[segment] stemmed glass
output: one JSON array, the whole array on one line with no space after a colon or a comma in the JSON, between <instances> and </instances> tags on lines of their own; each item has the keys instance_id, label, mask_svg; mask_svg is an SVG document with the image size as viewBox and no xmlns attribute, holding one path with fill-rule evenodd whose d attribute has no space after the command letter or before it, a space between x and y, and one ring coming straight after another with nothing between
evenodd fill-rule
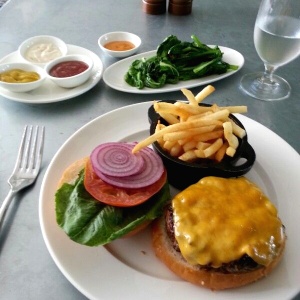
<instances>
[{"instance_id":1,"label":"stemmed glass","mask_svg":"<svg viewBox=\"0 0 300 300\"><path fill-rule=\"evenodd\" d=\"M264 64L265 68L264 72L251 73L243 76L240 83L240 89L252 97L262 100L268 101L285 99L289 97L291 88L288 82L284 79L274 74L274 72L277 68L290 62L296 58L300 53L300 0L262 0L255 23L254 34L254 44L257 52Z\"/></svg>"}]
</instances>

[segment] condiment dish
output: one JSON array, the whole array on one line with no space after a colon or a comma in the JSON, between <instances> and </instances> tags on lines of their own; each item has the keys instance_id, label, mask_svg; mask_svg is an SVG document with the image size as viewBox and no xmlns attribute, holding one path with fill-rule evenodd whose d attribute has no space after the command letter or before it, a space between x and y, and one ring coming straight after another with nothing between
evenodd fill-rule
<instances>
[{"instance_id":1,"label":"condiment dish","mask_svg":"<svg viewBox=\"0 0 300 300\"><path fill-rule=\"evenodd\" d=\"M92 58L86 55L68 55L56 59L50 62L45 66L45 70L48 77L53 82L59 86L65 88L73 88L78 86L82 84L88 80L91 75L93 67L93 62Z\"/></svg>"},{"instance_id":2,"label":"condiment dish","mask_svg":"<svg viewBox=\"0 0 300 300\"><path fill-rule=\"evenodd\" d=\"M53 36L42 35L40 36L36 36L29 38L20 44L18 51L19 54L24 61L41 66L45 66L49 62L56 58L61 57L66 55L68 51L66 43L62 40L58 38Z\"/></svg>"},{"instance_id":3,"label":"condiment dish","mask_svg":"<svg viewBox=\"0 0 300 300\"><path fill-rule=\"evenodd\" d=\"M169 183L180 190L184 189L197 182L202 178L208 176L216 176L225 178L242 176L243 175L250 171L255 161L256 157L255 151L248 142L246 134L241 140L239 137L239 145L234 156L232 157L225 157L220 163L210 159L200 159L196 162L185 162L177 158L173 157L160 146L158 142L152 144L154 150L162 159L167 171ZM164 119L159 116L155 111L153 106L151 106L148 111L148 116L150 124L150 136L154 133L158 121L167 125ZM241 127L245 129L242 123L231 113L230 118ZM211 105L202 103L198 105L210 106ZM177 101L163 101L173 103Z\"/></svg>"},{"instance_id":4,"label":"condiment dish","mask_svg":"<svg viewBox=\"0 0 300 300\"><path fill-rule=\"evenodd\" d=\"M8 82L0 80L0 87L12 92L19 92L17 93L27 92L31 91L40 87L46 78L46 73L44 69L38 66L33 65L26 63L7 63L5 64L1 64L0 67L0 74L6 72L8 72L12 70L20 70L28 72L34 72L38 74L39 79L35 80L36 81L25 82L21 82L21 78L19 76L20 82Z\"/></svg>"},{"instance_id":5,"label":"condiment dish","mask_svg":"<svg viewBox=\"0 0 300 300\"><path fill-rule=\"evenodd\" d=\"M120 58L122 58L130 56L136 53L139 48L141 45L141 39L136 35L132 33L126 32L112 32L102 35L98 40L98 44L102 51L107 54L113 57ZM109 47L109 42L110 43L115 43L114 47L113 48ZM125 46L129 46L130 47L125 47ZM106 48L108 47L111 49Z\"/></svg>"}]
</instances>

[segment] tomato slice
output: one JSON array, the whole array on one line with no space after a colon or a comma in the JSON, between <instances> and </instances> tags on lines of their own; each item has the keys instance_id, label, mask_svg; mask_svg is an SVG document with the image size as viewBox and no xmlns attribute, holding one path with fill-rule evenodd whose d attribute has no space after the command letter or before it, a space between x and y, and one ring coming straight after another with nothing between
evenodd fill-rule
<instances>
[{"instance_id":1,"label":"tomato slice","mask_svg":"<svg viewBox=\"0 0 300 300\"><path fill-rule=\"evenodd\" d=\"M160 190L166 182L167 176L166 169L159 180L153 184L143 188L133 189L127 189L116 187L106 183L97 176L93 169L90 159L88 159L85 166L84 185L86 189L94 198L103 203L114 206L123 207L128 207L137 205L143 203Z\"/></svg>"}]
</instances>

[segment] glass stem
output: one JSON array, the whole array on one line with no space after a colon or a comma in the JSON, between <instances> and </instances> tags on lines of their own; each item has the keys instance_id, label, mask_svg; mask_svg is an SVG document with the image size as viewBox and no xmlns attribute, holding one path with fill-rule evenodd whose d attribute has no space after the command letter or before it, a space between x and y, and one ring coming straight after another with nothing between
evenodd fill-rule
<instances>
[{"instance_id":1,"label":"glass stem","mask_svg":"<svg viewBox=\"0 0 300 300\"><path fill-rule=\"evenodd\" d=\"M274 66L267 64L265 64L265 69L263 77L262 76L261 80L263 83L264 84L275 85L276 83L273 79L273 75L275 71L276 68Z\"/></svg>"}]
</instances>

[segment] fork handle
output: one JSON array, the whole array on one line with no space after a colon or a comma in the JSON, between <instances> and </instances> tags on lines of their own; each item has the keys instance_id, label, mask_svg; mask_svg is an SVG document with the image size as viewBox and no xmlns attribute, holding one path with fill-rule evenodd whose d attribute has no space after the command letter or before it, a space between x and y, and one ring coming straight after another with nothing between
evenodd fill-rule
<instances>
[{"instance_id":1,"label":"fork handle","mask_svg":"<svg viewBox=\"0 0 300 300\"><path fill-rule=\"evenodd\" d=\"M2 226L2 225L6 211L14 196L16 192L11 189L6 197L3 202L0 208L0 231Z\"/></svg>"}]
</instances>

